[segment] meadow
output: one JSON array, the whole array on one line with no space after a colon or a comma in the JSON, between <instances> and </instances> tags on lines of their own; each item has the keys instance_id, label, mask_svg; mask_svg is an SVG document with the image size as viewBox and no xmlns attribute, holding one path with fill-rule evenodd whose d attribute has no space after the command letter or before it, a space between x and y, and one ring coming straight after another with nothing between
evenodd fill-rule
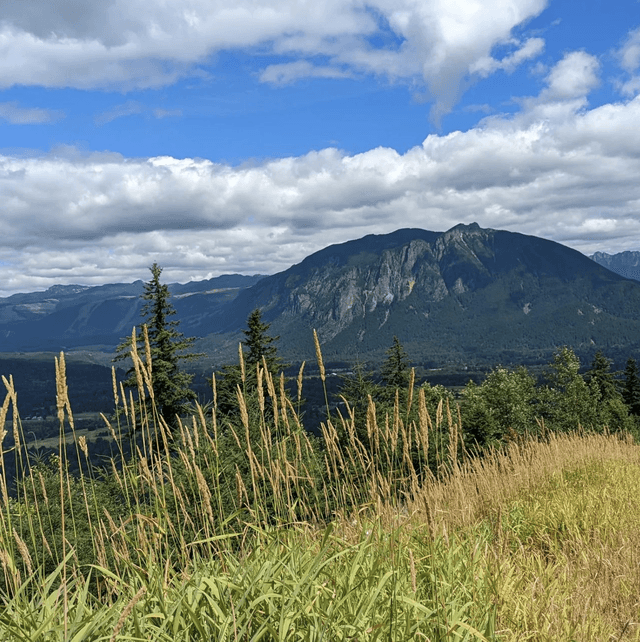
<instances>
[{"instance_id":1,"label":"meadow","mask_svg":"<svg viewBox=\"0 0 640 642\"><path fill-rule=\"evenodd\" d=\"M151 363L133 352L139 394L114 384L115 411L103 420L120 452L101 473L87 465L72 477L66 462L65 432L76 430L67 390L64 354L56 362L60 454L48 462L27 462L13 381L3 377L6 394L0 413L0 427L8 418L15 445L8 454L24 474L14 492L3 465L0 477L0 638L1 642L164 641L276 642L473 641L548 641L639 640L640 630L640 452L631 437L602 430L554 433L541 424L528 436L518 436L501 447L473 454L462 430L459 411L444 397L434 405L412 378L406 395L397 395L391 411L381 412L371 400L364 419L348 406L323 422L321 439L307 434L302 425L303 368L293 398L267 368L257 368L255 390L237 386L237 422L220 417L214 381L214 402L208 407L197 406L172 432L154 408ZM81 433L75 440L78 457L88 462L90 445ZM152 397L149 405L135 403L137 398ZM326 376L318 348L319 374ZM126 444L133 445L133 456L125 457Z\"/></svg>"}]
</instances>

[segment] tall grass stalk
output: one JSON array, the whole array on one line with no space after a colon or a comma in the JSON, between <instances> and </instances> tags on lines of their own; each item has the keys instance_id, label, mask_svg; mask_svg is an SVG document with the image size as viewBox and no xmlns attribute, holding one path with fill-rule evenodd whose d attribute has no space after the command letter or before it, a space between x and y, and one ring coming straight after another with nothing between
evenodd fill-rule
<instances>
[{"instance_id":1,"label":"tall grass stalk","mask_svg":"<svg viewBox=\"0 0 640 642\"><path fill-rule=\"evenodd\" d=\"M0 414L0 428L12 409L13 453L24 477L13 496L4 465L1 472L0 550L1 578L0 642L96 639L338 641L439 641L637 639L639 580L627 569L640 561L640 486L638 450L629 440L609 435L547 433L540 441L516 442L473 459L465 454L460 416L448 403L439 403L434 418L428 413L423 390L413 391L413 376L405 409L397 395L391 413L381 412L370 397L364 434L357 433L355 411L348 406L322 424L322 440L313 440L303 429L300 413L302 367L295 402L289 400L282 377L275 383L264 363L256 365L257 396L251 398L246 371L237 390L238 422L219 414L215 385L211 415L196 404L193 416L181 418L174 433L151 404L138 402L153 394L150 352L141 360L132 338L132 356L138 377L137 399L113 383L116 414L106 420L118 454L106 480L87 469L74 478L69 472L64 434L67 424L75 437L63 354L56 361L60 445L55 467L28 466L12 379L2 378L7 392ZM77 459L88 463L89 443L76 439ZM314 334L322 378L325 374L319 343ZM605 596L589 586L606 586Z\"/></svg>"}]
</instances>

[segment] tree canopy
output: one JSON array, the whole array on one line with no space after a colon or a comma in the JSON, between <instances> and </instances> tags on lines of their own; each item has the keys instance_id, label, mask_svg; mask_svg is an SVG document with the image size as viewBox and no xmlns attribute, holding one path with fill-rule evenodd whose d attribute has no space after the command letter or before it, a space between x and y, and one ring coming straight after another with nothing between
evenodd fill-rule
<instances>
[{"instance_id":1,"label":"tree canopy","mask_svg":"<svg viewBox=\"0 0 640 642\"><path fill-rule=\"evenodd\" d=\"M195 400L196 396L190 386L194 375L180 371L180 361L192 359L200 355L187 352L195 341L195 337L186 337L178 331L179 321L169 319L177 312L170 301L171 294L167 285L162 283L160 279L162 268L155 262L150 268L152 277L144 286L144 291L140 298L146 301L141 310L141 315L147 328L150 351L152 376L152 387L156 408L170 428L175 428L177 424L177 417L189 402ZM118 346L116 360L124 359L130 356L132 337L128 337ZM137 388L135 368L131 367L128 371L124 386ZM137 334L138 350L140 355L145 354L144 335ZM148 396L144 401L149 402Z\"/></svg>"}]
</instances>

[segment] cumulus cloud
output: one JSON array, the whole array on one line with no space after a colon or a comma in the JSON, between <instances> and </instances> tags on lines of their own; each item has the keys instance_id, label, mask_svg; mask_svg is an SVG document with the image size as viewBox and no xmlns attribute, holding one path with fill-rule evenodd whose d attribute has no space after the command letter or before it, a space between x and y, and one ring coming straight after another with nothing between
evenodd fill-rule
<instances>
[{"instance_id":1,"label":"cumulus cloud","mask_svg":"<svg viewBox=\"0 0 640 642\"><path fill-rule=\"evenodd\" d=\"M559 122L565 119L573 119L577 113L588 105L588 94L600 84L599 76L600 64L596 57L581 51L574 51L566 54L549 72L545 79L546 87L536 97L527 97L516 99L522 106L522 110L517 117L521 125L525 122L531 123L552 121Z\"/></svg>"},{"instance_id":2,"label":"cumulus cloud","mask_svg":"<svg viewBox=\"0 0 640 642\"><path fill-rule=\"evenodd\" d=\"M0 220L2 293L48 287L56 283L98 283L148 278L147 268L154 260L165 267L166 279L182 281L228 273L275 273L329 244L404 227L444 230L460 222L541 235L586 251L640 249L640 97L588 109L585 95L598 83L598 62L582 52L570 52L548 73L547 84L539 96L523 101L523 110L515 116L491 116L470 131L431 136L404 154L382 147L351 156L331 148L249 166L234 167L205 160L162 157L129 160L117 154L88 154L65 147L39 157L0 156L0 191L3 195L3 215Z\"/></svg>"},{"instance_id":3,"label":"cumulus cloud","mask_svg":"<svg viewBox=\"0 0 640 642\"><path fill-rule=\"evenodd\" d=\"M627 80L618 82L618 88L622 95L627 97L631 97L640 93L640 74L638 74L640 67L640 28L630 32L626 41L618 53L621 66L628 74Z\"/></svg>"},{"instance_id":4,"label":"cumulus cloud","mask_svg":"<svg viewBox=\"0 0 640 642\"><path fill-rule=\"evenodd\" d=\"M450 110L474 74L487 75L499 69L509 71L542 52L543 40L534 37L521 43L512 38L512 29L544 10L547 0L385 0L328 0L312 4L291 0L238 0L231 5L221 0L71 0L0 1L0 88L20 84L56 87L133 89L163 86L195 72L218 51L236 49L260 50L283 58L265 68L261 74L262 81L283 84L301 77L335 77L362 73L382 75L392 79L423 80L435 101L434 115L438 117ZM500 61L491 56L496 45L513 49Z\"/></svg>"},{"instance_id":5,"label":"cumulus cloud","mask_svg":"<svg viewBox=\"0 0 640 642\"><path fill-rule=\"evenodd\" d=\"M551 71L547 79L548 87L543 95L543 99L565 100L585 97L589 92L599 84L598 74L599 64L595 57L582 51L577 51L566 55Z\"/></svg>"},{"instance_id":6,"label":"cumulus cloud","mask_svg":"<svg viewBox=\"0 0 640 642\"><path fill-rule=\"evenodd\" d=\"M44 124L56 122L64 117L64 113L60 111L40 108L28 108L22 107L15 101L0 103L0 119L13 124Z\"/></svg>"}]
</instances>

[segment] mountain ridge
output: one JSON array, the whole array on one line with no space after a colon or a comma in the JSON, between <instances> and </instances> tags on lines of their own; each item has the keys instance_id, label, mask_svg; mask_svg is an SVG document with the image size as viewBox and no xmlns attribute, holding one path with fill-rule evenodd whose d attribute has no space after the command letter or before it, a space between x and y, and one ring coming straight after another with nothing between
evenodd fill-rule
<instances>
[{"instance_id":1,"label":"mountain ridge","mask_svg":"<svg viewBox=\"0 0 640 642\"><path fill-rule=\"evenodd\" d=\"M311 353L310 341L298 336L315 328L329 355L354 354L353 346L360 346L361 353L379 352L396 335L419 352L426 352L411 335L417 335L434 345L439 337L465 345L464 351L505 352L497 337L489 341L487 335L496 334L491 328L513 323L520 324L522 337L516 337L504 327L499 333L515 351L525 349L548 354L556 345L566 343L605 344L602 330L594 333L562 331L557 342L539 340L544 331L525 321L537 318L537 323L549 325L553 321L554 305L542 292L547 288L569 304L571 290L577 288L574 312L578 317L588 311L604 307L607 287L625 288L626 279L605 269L577 251L545 239L471 225L460 224L444 232L399 230L389 235L372 235L321 250L279 274L268 277L238 295L226 311L228 331L245 318L251 306L262 308L265 319L273 324L274 330L291 340L307 355ZM621 295L614 306L613 317L622 316L623 324L637 324L632 312ZM634 285L632 299L640 304L640 290ZM485 299L487 295L495 300L493 314ZM479 333L473 326L474 315L478 325L487 327ZM526 289L536 301L526 301ZM428 349L443 354L432 344ZM572 319L572 326L585 325ZM539 339L531 340L532 331Z\"/></svg>"},{"instance_id":2,"label":"mountain ridge","mask_svg":"<svg viewBox=\"0 0 640 642\"><path fill-rule=\"evenodd\" d=\"M396 335L414 359L423 363L542 362L557 348L567 344L586 354L599 349L640 353L640 284L616 274L577 251L546 239L471 224L460 224L442 233L408 227L384 235L371 235L322 248L284 271L268 276L229 275L204 282L170 285L182 333L200 337L198 350L209 353L210 363L233 359L249 313L258 306L275 334L281 335L280 350L288 361L314 358L313 329L318 332L326 358L380 360ZM130 284L109 284L92 288L65 286L39 294L16 295L0 301L0 351L82 348L109 350L138 323L143 282ZM41 311L29 308L39 301Z\"/></svg>"},{"instance_id":3,"label":"mountain ridge","mask_svg":"<svg viewBox=\"0 0 640 642\"><path fill-rule=\"evenodd\" d=\"M640 252L636 251L624 251L613 255L602 252L597 252L590 256L591 259L610 270L620 275L633 280L640 281Z\"/></svg>"}]
</instances>

